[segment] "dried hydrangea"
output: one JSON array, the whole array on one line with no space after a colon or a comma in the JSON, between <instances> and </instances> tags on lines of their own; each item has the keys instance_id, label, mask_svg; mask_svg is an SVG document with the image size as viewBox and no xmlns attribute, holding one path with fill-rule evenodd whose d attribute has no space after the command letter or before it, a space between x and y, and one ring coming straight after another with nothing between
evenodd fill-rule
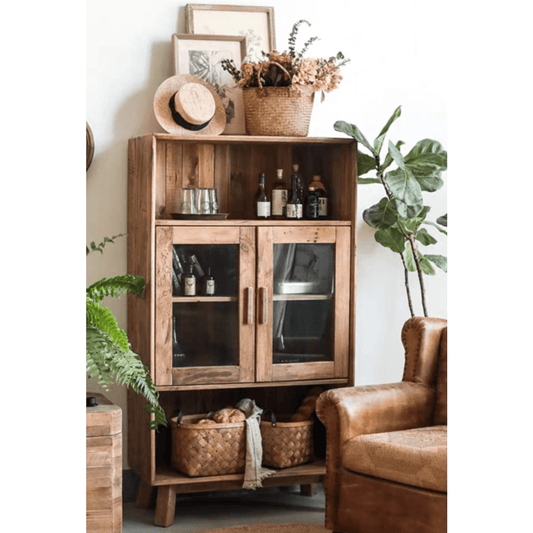
<instances>
[{"instance_id":1,"label":"dried hydrangea","mask_svg":"<svg viewBox=\"0 0 533 533\"><path fill-rule=\"evenodd\" d=\"M302 23L311 24L303 19L294 24L290 34L288 51L281 52L275 51L263 54L264 59L256 63L246 62L241 65L241 70L237 69L233 61L226 59L222 61L222 67L231 74L239 88L281 86L291 87L298 92L312 92L321 91L323 100L325 92L329 92L337 88L342 78L340 74L340 67L346 64L349 60L340 52L335 56L328 59L303 57L310 45L319 38L313 37L306 42L299 53L296 49L296 38L299 27Z\"/></svg>"}]
</instances>

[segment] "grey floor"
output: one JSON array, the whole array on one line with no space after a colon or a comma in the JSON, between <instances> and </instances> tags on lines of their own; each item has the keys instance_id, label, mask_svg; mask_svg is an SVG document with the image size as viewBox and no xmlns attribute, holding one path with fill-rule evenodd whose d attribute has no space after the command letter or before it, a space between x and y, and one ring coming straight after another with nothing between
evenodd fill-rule
<instances>
[{"instance_id":1,"label":"grey floor","mask_svg":"<svg viewBox=\"0 0 533 533\"><path fill-rule=\"evenodd\" d=\"M154 526L155 509L137 509L135 503L128 502L123 505L123 533L192 533L217 528L245 525L279 523L305 523L313 525L324 525L324 517L325 499L322 485L317 483L317 492L313 497L300 495L299 486L260 489L256 490L225 491L177 496L175 520L174 525L168 528Z\"/></svg>"}]
</instances>

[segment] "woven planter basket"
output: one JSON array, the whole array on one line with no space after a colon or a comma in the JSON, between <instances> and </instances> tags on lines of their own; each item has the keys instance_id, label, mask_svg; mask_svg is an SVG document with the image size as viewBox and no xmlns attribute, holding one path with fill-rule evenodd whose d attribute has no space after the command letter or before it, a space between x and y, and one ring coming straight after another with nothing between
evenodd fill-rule
<instances>
[{"instance_id":1,"label":"woven planter basket","mask_svg":"<svg viewBox=\"0 0 533 533\"><path fill-rule=\"evenodd\" d=\"M248 135L265 136L288 136L305 137L308 133L314 98L314 92L309 94L300 94L288 87L258 87L242 89L245 115L246 131Z\"/></svg>"},{"instance_id":2,"label":"woven planter basket","mask_svg":"<svg viewBox=\"0 0 533 533\"><path fill-rule=\"evenodd\" d=\"M262 420L260 425L261 431L263 450L263 465L278 468L284 468L291 467L310 462L314 460L313 437L313 429L314 421L313 419L295 422L283 421L289 419L290 416L282 417L280 422L272 415L272 420Z\"/></svg>"},{"instance_id":3,"label":"woven planter basket","mask_svg":"<svg viewBox=\"0 0 533 533\"><path fill-rule=\"evenodd\" d=\"M195 424L207 415L193 415L183 416L179 415L171 419L172 453L171 457L173 467L180 472L194 477L201 476L209 476L239 473L243 473L245 469L245 453L246 436L245 423L217 423Z\"/></svg>"}]
</instances>

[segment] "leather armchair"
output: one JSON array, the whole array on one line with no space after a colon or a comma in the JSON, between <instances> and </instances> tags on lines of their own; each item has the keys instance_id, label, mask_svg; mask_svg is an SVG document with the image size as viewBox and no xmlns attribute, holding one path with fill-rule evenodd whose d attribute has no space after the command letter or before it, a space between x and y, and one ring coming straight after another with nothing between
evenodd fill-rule
<instances>
[{"instance_id":1,"label":"leather armchair","mask_svg":"<svg viewBox=\"0 0 533 533\"><path fill-rule=\"evenodd\" d=\"M326 527L336 532L349 533L385 532L390 533L445 533L447 526L447 321L443 319L415 317L405 322L401 337L405 352L404 374L401 382L392 384L331 389L323 393L317 401L317 416L326 425L327 435L325 490L326 498Z\"/></svg>"}]
</instances>

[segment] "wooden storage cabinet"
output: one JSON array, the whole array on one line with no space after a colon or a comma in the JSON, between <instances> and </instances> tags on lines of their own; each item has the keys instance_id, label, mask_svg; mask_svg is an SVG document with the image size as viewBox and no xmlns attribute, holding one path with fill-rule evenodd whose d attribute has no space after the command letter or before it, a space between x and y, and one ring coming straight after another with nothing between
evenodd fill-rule
<instances>
[{"instance_id":1,"label":"wooden storage cabinet","mask_svg":"<svg viewBox=\"0 0 533 533\"><path fill-rule=\"evenodd\" d=\"M130 139L128 157L128 273L142 275L147 283L144 297L128 296L128 333L133 348L150 370L168 418L179 408L187 415L208 412L250 397L261 407L281 414L294 412L312 385L325 388L354 385L356 158L356 144L349 139L251 137L247 136L187 137L158 134ZM128 463L140 473L142 481L138 504L147 506L154 488L158 487L156 525L172 524L176 493L241 487L243 474L191 479L170 468L170 430L151 431L144 398L128 390ZM254 220L253 201L259 172L266 172L269 192L278 168L284 168L287 179L293 163L299 163L305 186L313 174L320 174L330 193L330 219L321 221ZM230 213L226 220L176 220L172 218L181 187L217 187L221 212ZM211 266L218 286L214 296L183 296L175 285L176 257L181 258L194 253L203 267ZM316 462L280 471L265 481L264 485L302 484L302 488L320 480L325 471L322 452L325 448L325 432L318 421L315 434Z\"/></svg>"}]
</instances>

